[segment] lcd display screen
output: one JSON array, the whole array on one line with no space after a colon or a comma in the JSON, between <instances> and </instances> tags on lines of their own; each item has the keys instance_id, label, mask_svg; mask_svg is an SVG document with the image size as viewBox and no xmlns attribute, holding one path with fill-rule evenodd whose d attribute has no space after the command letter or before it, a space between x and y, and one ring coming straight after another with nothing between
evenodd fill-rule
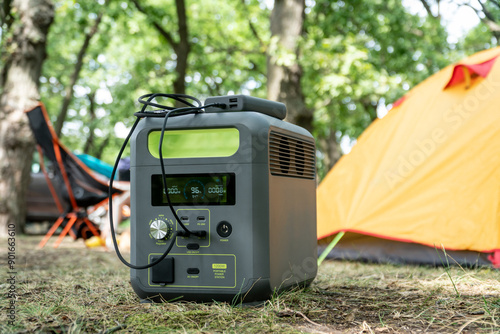
<instances>
[{"instance_id":1,"label":"lcd display screen","mask_svg":"<svg viewBox=\"0 0 500 334\"><path fill-rule=\"evenodd\" d=\"M218 173L210 174L190 174L166 175L166 181L170 200L172 205L235 205L235 175L232 173ZM155 174L151 176L151 201L153 206L167 206L168 202L167 197L164 191L163 183L161 174Z\"/></svg>"}]
</instances>

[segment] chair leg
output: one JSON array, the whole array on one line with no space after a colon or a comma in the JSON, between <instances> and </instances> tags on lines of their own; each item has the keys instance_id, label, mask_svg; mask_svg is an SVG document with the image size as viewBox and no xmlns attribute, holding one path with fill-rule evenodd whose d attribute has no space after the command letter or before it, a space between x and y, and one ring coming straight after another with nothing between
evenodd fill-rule
<instances>
[{"instance_id":1,"label":"chair leg","mask_svg":"<svg viewBox=\"0 0 500 334\"><path fill-rule=\"evenodd\" d=\"M77 216L73 214L66 225L62 232L52 247L57 248L62 241L65 236L66 236L73 225L77 219Z\"/></svg>"},{"instance_id":2,"label":"chair leg","mask_svg":"<svg viewBox=\"0 0 500 334\"><path fill-rule=\"evenodd\" d=\"M95 236L99 237L100 235L100 234L97 230L92 222L86 217L82 218L90 230L93 234Z\"/></svg>"},{"instance_id":3,"label":"chair leg","mask_svg":"<svg viewBox=\"0 0 500 334\"><path fill-rule=\"evenodd\" d=\"M102 239L101 235L95 227L93 223L86 217L85 216L82 220L85 222L86 226L87 227L82 228L82 234L87 232L89 229L93 235L99 238L100 242L101 240L100 245L102 246L107 250L106 244L104 240ZM83 238L85 239L86 238L82 235Z\"/></svg>"},{"instance_id":4,"label":"chair leg","mask_svg":"<svg viewBox=\"0 0 500 334\"><path fill-rule=\"evenodd\" d=\"M71 228L68 232L69 234L73 239L74 240L78 239L77 238L77 235L74 233L72 229Z\"/></svg>"},{"instance_id":5,"label":"chair leg","mask_svg":"<svg viewBox=\"0 0 500 334\"><path fill-rule=\"evenodd\" d=\"M40 249L44 247L44 246L57 229L59 227L66 217L64 216L60 216L52 226L38 245L39 250Z\"/></svg>"}]
</instances>

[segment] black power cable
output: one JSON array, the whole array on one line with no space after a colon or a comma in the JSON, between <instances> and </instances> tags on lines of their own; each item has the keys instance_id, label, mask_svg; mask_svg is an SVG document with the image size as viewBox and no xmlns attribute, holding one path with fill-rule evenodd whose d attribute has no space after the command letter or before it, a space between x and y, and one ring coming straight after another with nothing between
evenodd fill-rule
<instances>
[{"instance_id":1,"label":"black power cable","mask_svg":"<svg viewBox=\"0 0 500 334\"><path fill-rule=\"evenodd\" d=\"M218 107L225 108L227 105L217 103L206 105L202 105L200 101L194 97L182 94L172 94L155 93L144 95L138 98L139 103L143 104L141 111L134 114L137 118L127 136L119 152L114 165L110 180L108 196L109 202L109 214L110 230L115 250L118 257L126 266L137 270L150 268L159 263L166 257L172 248L177 236L183 236L187 237L192 234L199 237L206 237L206 231L191 231L182 223L174 209L169 197L162 151L163 140L167 122L169 117L180 116L199 112L204 108L213 106ZM163 185L169 207L177 222L184 231L176 231L168 247L161 257L154 261L146 265L135 265L126 261L120 253L116 239L113 220L112 197L112 187L119 161L128 143L140 120L145 117L163 117L164 119L160 135L159 154L162 176ZM153 102L152 101L159 97L174 100L188 106L177 108L168 106ZM147 110L148 107L157 108L152 110Z\"/></svg>"}]
</instances>

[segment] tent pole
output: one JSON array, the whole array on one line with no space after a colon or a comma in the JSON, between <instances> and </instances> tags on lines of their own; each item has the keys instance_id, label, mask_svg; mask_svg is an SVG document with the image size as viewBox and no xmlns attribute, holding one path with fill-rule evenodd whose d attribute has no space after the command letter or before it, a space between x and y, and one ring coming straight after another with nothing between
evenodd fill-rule
<instances>
[{"instance_id":1,"label":"tent pole","mask_svg":"<svg viewBox=\"0 0 500 334\"><path fill-rule=\"evenodd\" d=\"M320 266L323 261L326 257L332 250L344 235L346 233L343 231L341 232L339 232L336 236L322 253L318 258L318 266Z\"/></svg>"}]
</instances>

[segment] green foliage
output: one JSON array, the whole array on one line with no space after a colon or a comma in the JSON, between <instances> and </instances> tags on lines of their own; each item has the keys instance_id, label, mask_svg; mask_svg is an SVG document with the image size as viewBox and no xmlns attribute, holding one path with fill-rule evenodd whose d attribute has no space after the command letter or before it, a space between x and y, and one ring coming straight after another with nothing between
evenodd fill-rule
<instances>
[{"instance_id":1,"label":"green foliage","mask_svg":"<svg viewBox=\"0 0 500 334\"><path fill-rule=\"evenodd\" d=\"M470 55L483 50L498 46L500 35L500 3L496 0L483 0L479 6L480 10L476 9L477 14L481 22L467 33L466 36L459 41L456 46L456 53L460 55L460 58ZM474 8L478 8L478 3Z\"/></svg>"},{"instance_id":2,"label":"green foliage","mask_svg":"<svg viewBox=\"0 0 500 334\"><path fill-rule=\"evenodd\" d=\"M90 29L99 12L104 12L104 17L85 57L84 64L76 85L63 131L63 142L73 150L82 150L91 130L89 110L90 105L89 96L95 94L98 128L94 131L99 145L109 139L101 157L105 162L112 163L122 140L125 135L124 130L132 125L134 118L131 114L139 108L136 99L141 95L152 92L173 92L172 86L176 76L175 69L176 57L172 47L153 26L154 21L171 34L174 40L178 40L176 10L174 3L166 6L162 1L140 2L147 15L140 13L132 2L77 2L70 0L59 0L57 4L55 23L50 33L48 49L49 57L45 63L41 86L42 99L46 104L53 122L58 115L64 94L64 90L68 83L86 32ZM201 2L186 1L188 19L189 35L192 50L188 60L188 71L185 81L187 93L202 99L207 96L233 93L245 93L265 97L266 62L265 45L269 36L268 11L260 8L258 1L241 2L235 6L215 0ZM256 28L257 39L251 29L249 22ZM121 129L121 133L115 133L115 129ZM98 145L94 149L100 150Z\"/></svg>"},{"instance_id":3,"label":"green foliage","mask_svg":"<svg viewBox=\"0 0 500 334\"><path fill-rule=\"evenodd\" d=\"M458 44L458 50L465 55L469 55L482 50L488 49L497 45L497 41L486 24L480 23L467 34Z\"/></svg>"},{"instance_id":4,"label":"green foliage","mask_svg":"<svg viewBox=\"0 0 500 334\"><path fill-rule=\"evenodd\" d=\"M327 137L331 131L336 131L338 139L344 136L355 138L377 117L377 108L383 109L403 95L411 87L444 66L448 61L449 48L446 42L446 32L439 22L431 18L422 18L408 13L400 1L359 0L346 2L342 1L324 1L318 0L306 20L307 34L304 41L302 64L305 70L303 87L307 97L307 103L316 110L315 125L316 135Z\"/></svg>"},{"instance_id":5,"label":"green foliage","mask_svg":"<svg viewBox=\"0 0 500 334\"><path fill-rule=\"evenodd\" d=\"M55 21L49 34L48 47L48 58L44 65L43 74L41 78L41 92L42 100L46 105L53 123L59 113L64 95L74 69L78 54L82 46L85 36L89 31L100 12L106 13L99 27L99 33L92 39L91 44L84 59L84 65L74 89L73 96L63 132L63 142L74 150L82 150L88 136L90 124L89 108L90 104L89 96L96 94L96 111L99 124L96 134L101 141L108 137L114 138L113 126L120 119L120 115L114 112L115 106L120 104L111 99L109 86L126 83L126 76L113 61L119 57L118 50L112 46L118 41L109 32L120 33L113 18L120 10L113 1L108 5L97 2L77 2L69 0L56 2L56 12Z\"/></svg>"},{"instance_id":6,"label":"green foliage","mask_svg":"<svg viewBox=\"0 0 500 334\"><path fill-rule=\"evenodd\" d=\"M229 4L216 0L211 0L191 6L193 10L190 22L193 37L192 54L190 58L190 74L186 81L188 91L199 96L209 96L224 95L230 92L251 94L255 96L265 97L266 65L265 51L270 36L268 19L269 13L260 9L258 1L241 2L235 5ZM250 27L250 22L256 30L254 35Z\"/></svg>"},{"instance_id":7,"label":"green foliage","mask_svg":"<svg viewBox=\"0 0 500 334\"><path fill-rule=\"evenodd\" d=\"M410 14L399 0L364 0L343 1L317 0L307 2L305 32L300 45L301 52L299 60L303 70L302 84L307 106L315 112L314 133L317 138L327 138L334 132L338 141L342 138L356 138L372 121L410 88L446 65L464 55L491 45L497 42L485 25L479 25L462 41L456 45L448 45L446 31L438 19ZM166 30L176 43L179 39L175 1L148 0L139 2L145 14L141 12L131 0L115 1L94 1L56 0L56 19L50 31L48 43L48 55L41 80L41 95L54 122L59 113L64 95L85 37L99 13L103 13L103 18L84 58L84 64L75 87L63 133L63 142L73 150L82 151L92 130L96 138L89 154L98 155L106 162L112 163L127 129L134 121L133 112L140 108L136 101L140 95L152 92L172 92L175 78L176 55L172 46L159 32L154 23ZM270 11L262 0L227 2L217 0L197 1L185 0L190 48L185 86L187 93L202 99L208 96L243 93L266 98L267 54L272 46L270 35ZM97 116L92 120L90 109L92 96Z\"/></svg>"}]
</instances>

